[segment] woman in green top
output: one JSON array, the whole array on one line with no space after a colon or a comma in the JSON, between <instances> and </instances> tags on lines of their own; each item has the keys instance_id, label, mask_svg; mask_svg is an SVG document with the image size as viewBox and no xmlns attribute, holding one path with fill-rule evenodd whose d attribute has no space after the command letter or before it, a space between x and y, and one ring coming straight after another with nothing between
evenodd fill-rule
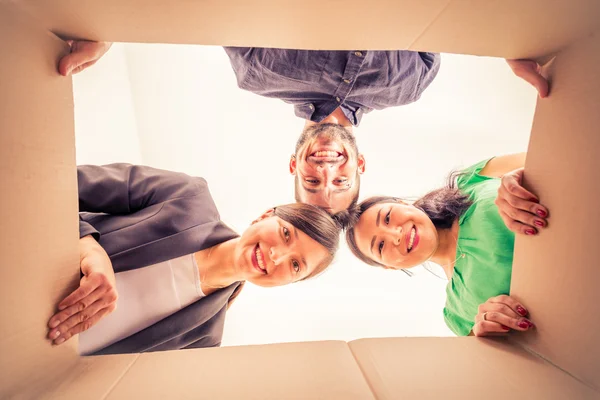
<instances>
[{"instance_id":1,"label":"woman in green top","mask_svg":"<svg viewBox=\"0 0 600 400\"><path fill-rule=\"evenodd\" d=\"M514 244L514 232L532 235L547 225L548 210L539 204L536 197L521 186L521 182L525 153L494 158L474 165L457 174L452 174L446 187L431 192L412 204L393 197L371 197L358 205L356 224L345 233L350 250L360 259L368 264L394 269L406 269L430 260L440 265L449 279L444 317L447 324L457 335L465 336L471 334L480 336L507 332L511 329L524 331L533 327L525 307L509 296Z\"/></svg>"}]
</instances>

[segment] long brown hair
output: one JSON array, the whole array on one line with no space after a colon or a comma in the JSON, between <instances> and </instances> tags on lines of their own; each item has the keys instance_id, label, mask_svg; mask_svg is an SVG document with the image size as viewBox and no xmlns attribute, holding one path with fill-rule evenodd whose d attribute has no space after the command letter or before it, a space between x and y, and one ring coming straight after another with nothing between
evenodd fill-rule
<instances>
[{"instance_id":1,"label":"long brown hair","mask_svg":"<svg viewBox=\"0 0 600 400\"><path fill-rule=\"evenodd\" d=\"M455 221L463 215L472 204L469 196L456 187L456 178L461 175L460 171L451 173L445 186L428 193L414 202L413 205L423 211L431 220L436 229L450 229ZM357 206L353 213L355 216L354 221L357 222L361 215L368 209L377 204L403 202L401 198L386 196L375 196L364 200ZM385 267L383 264L373 260L361 252L358 248L355 237L354 226L346 230L346 241L352 253L360 260L369 265Z\"/></svg>"}]
</instances>

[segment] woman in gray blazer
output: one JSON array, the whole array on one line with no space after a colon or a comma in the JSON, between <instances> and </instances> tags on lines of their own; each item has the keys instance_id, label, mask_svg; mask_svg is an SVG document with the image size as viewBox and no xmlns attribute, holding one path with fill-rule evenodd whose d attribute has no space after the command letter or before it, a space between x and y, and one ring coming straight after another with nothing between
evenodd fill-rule
<instances>
[{"instance_id":1,"label":"woman in gray blazer","mask_svg":"<svg viewBox=\"0 0 600 400\"><path fill-rule=\"evenodd\" d=\"M48 338L57 346L78 333L81 354L114 354L220 346L226 310L247 280L259 286L279 286L310 278L319 274L330 264L338 247L340 227L325 211L313 206L299 203L275 207L264 213L240 236L221 221L205 179L143 166L114 164L105 166L78 166L81 282L79 287L58 304L58 311L49 321Z\"/></svg>"}]
</instances>

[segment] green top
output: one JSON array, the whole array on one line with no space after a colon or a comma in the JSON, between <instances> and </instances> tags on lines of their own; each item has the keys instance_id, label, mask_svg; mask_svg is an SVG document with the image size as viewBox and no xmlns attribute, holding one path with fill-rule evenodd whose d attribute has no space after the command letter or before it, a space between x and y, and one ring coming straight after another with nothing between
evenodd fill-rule
<instances>
[{"instance_id":1,"label":"green top","mask_svg":"<svg viewBox=\"0 0 600 400\"><path fill-rule=\"evenodd\" d=\"M491 297L509 293L510 286L515 235L505 225L499 214L495 201L500 183L500 179L482 176L479 173L489 160L485 160L464 170L464 174L457 179L458 188L469 195L473 203L459 219L459 227L457 253L453 275L446 289L447 297L444 313L445 322L452 331L460 336L467 336L472 329L479 305L485 302Z\"/></svg>"}]
</instances>

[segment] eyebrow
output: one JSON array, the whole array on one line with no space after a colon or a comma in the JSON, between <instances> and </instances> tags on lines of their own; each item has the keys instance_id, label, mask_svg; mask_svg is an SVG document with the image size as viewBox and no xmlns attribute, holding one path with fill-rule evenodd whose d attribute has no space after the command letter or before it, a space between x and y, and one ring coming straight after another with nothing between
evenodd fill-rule
<instances>
[{"instance_id":1,"label":"eyebrow","mask_svg":"<svg viewBox=\"0 0 600 400\"><path fill-rule=\"evenodd\" d=\"M323 190L321 189L317 189L309 188L303 185L302 188L306 191L314 194L318 193ZM333 193L341 193L349 191L352 187L353 186L349 186L343 188L334 190Z\"/></svg>"},{"instance_id":2,"label":"eyebrow","mask_svg":"<svg viewBox=\"0 0 600 400\"><path fill-rule=\"evenodd\" d=\"M380 216L382 208L381 207L378 211L376 219L376 226L379 227L380 223ZM376 239L376 236L373 236L370 247L371 254L373 254L373 247L375 243Z\"/></svg>"},{"instance_id":3,"label":"eyebrow","mask_svg":"<svg viewBox=\"0 0 600 400\"><path fill-rule=\"evenodd\" d=\"M374 237L372 238L370 248L371 254L373 254L373 248L376 238L376 236L372 236Z\"/></svg>"}]
</instances>

